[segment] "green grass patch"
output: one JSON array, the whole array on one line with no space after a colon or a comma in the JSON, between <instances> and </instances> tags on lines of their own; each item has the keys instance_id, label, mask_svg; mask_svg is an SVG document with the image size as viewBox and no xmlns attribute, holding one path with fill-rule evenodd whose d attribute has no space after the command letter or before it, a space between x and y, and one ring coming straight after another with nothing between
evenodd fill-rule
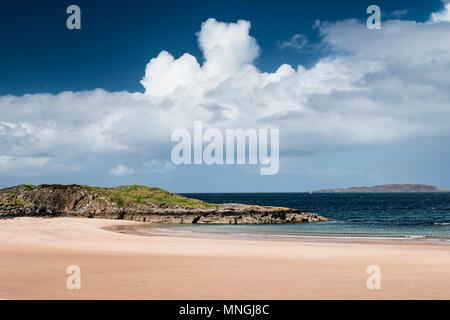
<instances>
[{"instance_id":1,"label":"green grass patch","mask_svg":"<svg viewBox=\"0 0 450 320\"><path fill-rule=\"evenodd\" d=\"M4 205L17 206L24 206L30 204L32 204L31 203L19 198L13 197L11 197L5 200L0 200L0 204Z\"/></svg>"},{"instance_id":2,"label":"green grass patch","mask_svg":"<svg viewBox=\"0 0 450 320\"><path fill-rule=\"evenodd\" d=\"M37 186L30 184L23 184L19 186L24 187L26 187L30 189L33 189Z\"/></svg>"},{"instance_id":3,"label":"green grass patch","mask_svg":"<svg viewBox=\"0 0 450 320\"><path fill-rule=\"evenodd\" d=\"M97 194L104 197L109 201L116 203L120 207L125 208L132 204L138 204L147 205L150 203L160 206L169 206L167 207L179 206L183 208L193 208L204 209L217 208L217 205L204 202L196 199L192 199L168 192L160 188L136 185L129 186L125 186L113 188L106 188L83 186L88 190L90 194Z\"/></svg>"}]
</instances>

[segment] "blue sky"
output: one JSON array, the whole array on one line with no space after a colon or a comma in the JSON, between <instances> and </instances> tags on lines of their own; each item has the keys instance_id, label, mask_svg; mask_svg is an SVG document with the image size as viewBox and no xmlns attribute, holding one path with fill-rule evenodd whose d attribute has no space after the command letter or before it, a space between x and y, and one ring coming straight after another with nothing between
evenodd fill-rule
<instances>
[{"instance_id":1,"label":"blue sky","mask_svg":"<svg viewBox=\"0 0 450 320\"><path fill-rule=\"evenodd\" d=\"M161 186L175 192L303 191L312 189L393 183L425 183L449 187L449 138L450 102L448 86L450 82L450 21L442 1L315 1L311 3L298 1L231 1L3 1L0 5L0 111L0 186L24 183L72 183L102 185L141 184ZM257 128L263 126L280 128L280 169L277 175L260 177L257 166L174 166L170 160L170 132L179 127L190 127L195 119L219 128ZM376 3L382 10L382 30L365 29L366 7ZM65 9L72 4L80 5L82 30L67 30ZM234 55L230 69L212 76L208 75L207 64L220 69L220 61ZM204 50L199 44L202 33L204 46L217 42L225 49L208 60L208 49ZM178 69L176 61L181 61L197 75L195 79ZM247 42L222 43L220 38L225 27L227 36ZM214 111L224 119L219 124L211 120ZM155 69L158 62L165 67L168 60L168 70ZM195 59L179 60L186 52ZM208 34L205 25L211 27L213 36ZM160 56L163 49L171 56Z\"/></svg>"},{"instance_id":2,"label":"blue sky","mask_svg":"<svg viewBox=\"0 0 450 320\"><path fill-rule=\"evenodd\" d=\"M53 93L70 90L76 91L100 88L110 91L144 91L139 82L143 75L144 68L149 59L156 56L164 49L176 56L188 52L202 60L202 54L197 45L196 33L202 22L211 17L219 21L232 22L242 19L252 22L251 33L257 40L263 51L254 64L263 71L273 72L283 63L311 66L318 60L318 52L313 51L279 50L277 43L300 33L307 35L311 42L319 41L317 31L312 28L316 20L335 21L352 18L366 21L365 9L374 1L266 1L242 1L238 0L222 1L147 1L22 1L2 1L0 9L0 35L4 47L0 54L0 94ZM384 14L397 10L410 9L404 17L419 21L426 21L430 14L442 7L442 2L438 1L377 1ZM72 4L78 4L82 11L82 30L70 33L65 27L66 8Z\"/></svg>"}]
</instances>

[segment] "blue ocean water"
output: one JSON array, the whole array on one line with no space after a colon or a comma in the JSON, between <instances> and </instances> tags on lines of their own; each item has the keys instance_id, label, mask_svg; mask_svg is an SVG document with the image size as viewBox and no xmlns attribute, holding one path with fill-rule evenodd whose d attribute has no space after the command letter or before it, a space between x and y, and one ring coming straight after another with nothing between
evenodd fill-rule
<instances>
[{"instance_id":1,"label":"blue ocean water","mask_svg":"<svg viewBox=\"0 0 450 320\"><path fill-rule=\"evenodd\" d=\"M182 195L213 203L228 203L232 202L249 204L279 206L289 207L314 212L333 220L324 222L302 224L270 225L184 225L173 227L179 230L187 230L201 232L231 232L242 233L304 235L368 236L414 237L445 238L450 239L450 193L335 193L238 193L205 193L193 194L182 194Z\"/></svg>"}]
</instances>

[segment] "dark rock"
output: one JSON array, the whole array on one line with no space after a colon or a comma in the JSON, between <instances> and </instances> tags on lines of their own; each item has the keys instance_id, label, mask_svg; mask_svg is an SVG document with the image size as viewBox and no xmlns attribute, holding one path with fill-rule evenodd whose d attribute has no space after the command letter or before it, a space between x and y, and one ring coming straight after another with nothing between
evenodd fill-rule
<instances>
[{"instance_id":1,"label":"dark rock","mask_svg":"<svg viewBox=\"0 0 450 320\"><path fill-rule=\"evenodd\" d=\"M216 206L198 208L186 207L164 203L154 203L150 201L129 204L124 208L97 193L90 193L89 188L77 185L64 186L60 185L42 185L37 187L21 186L0 190L0 219L24 216L36 216L40 217L49 216L55 217L64 216L116 219L123 219L154 223L167 223L176 224L180 223L213 224L265 224L298 223L326 221L327 219L316 214L295 209L279 207L249 205L234 203L221 204ZM10 198L18 199L26 205L5 205Z\"/></svg>"}]
</instances>

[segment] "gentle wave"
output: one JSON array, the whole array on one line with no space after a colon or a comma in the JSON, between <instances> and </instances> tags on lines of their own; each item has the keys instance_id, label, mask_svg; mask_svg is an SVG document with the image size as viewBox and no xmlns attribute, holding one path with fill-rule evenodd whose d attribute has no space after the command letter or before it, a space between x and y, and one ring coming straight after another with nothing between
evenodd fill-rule
<instances>
[{"instance_id":1,"label":"gentle wave","mask_svg":"<svg viewBox=\"0 0 450 320\"><path fill-rule=\"evenodd\" d=\"M188 195L208 202L219 203L230 202L289 207L306 211L314 212L331 219L331 221L300 225L248 226L236 226L184 227L197 232L237 232L271 234L289 234L300 235L304 234L331 235L335 234L353 237L364 236L413 238L418 237L450 239L450 193L412 194L314 194L293 193L246 193L216 194L211 193L207 194L192 194Z\"/></svg>"},{"instance_id":2,"label":"gentle wave","mask_svg":"<svg viewBox=\"0 0 450 320\"><path fill-rule=\"evenodd\" d=\"M260 239L269 240L324 240L368 240L373 241L394 240L414 240L437 241L445 243L450 242L450 239L445 237L436 237L428 235L391 235L369 234L365 235L359 234L277 234L265 233L239 232L229 232L221 230L214 230L214 226L207 231L203 230L203 231L192 229L185 230L190 227L186 226L173 225L165 227L158 227L149 225L148 227L137 226L137 229L142 232L141 235L151 235L153 231L159 233L193 237L198 237L205 238L214 237L236 239L252 239L256 240Z\"/></svg>"}]
</instances>

